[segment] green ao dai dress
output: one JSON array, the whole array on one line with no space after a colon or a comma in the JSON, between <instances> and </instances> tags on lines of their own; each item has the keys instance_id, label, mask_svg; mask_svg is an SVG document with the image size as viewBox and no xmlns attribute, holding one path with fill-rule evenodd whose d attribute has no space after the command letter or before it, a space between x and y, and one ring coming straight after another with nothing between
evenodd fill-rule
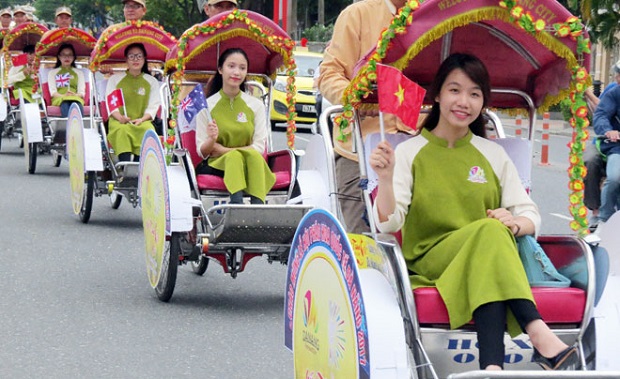
<instances>
[{"instance_id":1,"label":"green ao dai dress","mask_svg":"<svg viewBox=\"0 0 620 379\"><path fill-rule=\"evenodd\" d=\"M475 309L486 303L516 299L534 299L517 250L512 232L498 220L487 217L487 209L507 208L515 216L529 217L538 231L540 222L538 210L522 185L516 168L502 147L491 141L469 134L449 149L446 141L423 129L421 134L397 146L393 184L397 208L385 223L379 222L376 204L373 212L380 232L394 232L402 228L403 245L402 250L409 269L413 273L410 278L412 288L436 286L448 310L451 327L457 328L469 322ZM510 310L507 319L509 333L514 336L522 332Z\"/></svg>"},{"instance_id":2,"label":"green ao dai dress","mask_svg":"<svg viewBox=\"0 0 620 379\"><path fill-rule=\"evenodd\" d=\"M111 76L108 80L106 87L106 98L113 91L120 88L123 92L125 107L121 107L117 111L124 115L126 110L128 117L133 120L140 118L147 114L151 115L151 120L145 121L136 126L129 123L123 124L110 116L108 123L108 139L112 146L116 155L129 152L139 156L143 136L147 130L155 130L152 121L156 115L161 103L159 95L159 83L153 76L143 73L137 76L134 76L128 73L119 73Z\"/></svg>"},{"instance_id":3,"label":"green ao dai dress","mask_svg":"<svg viewBox=\"0 0 620 379\"><path fill-rule=\"evenodd\" d=\"M228 191L232 193L243 191L264 201L275 182L275 176L271 171L263 155L266 151L267 130L266 113L264 105L260 100L241 91L234 99L229 98L221 90L207 99L209 110L204 109L197 114L196 146L198 153L202 158L200 147L207 138L206 128L209 120L208 111L218 126L218 134L217 143L229 148L238 148L218 157L202 157L208 159L208 165L224 172L224 183Z\"/></svg>"}]
</instances>

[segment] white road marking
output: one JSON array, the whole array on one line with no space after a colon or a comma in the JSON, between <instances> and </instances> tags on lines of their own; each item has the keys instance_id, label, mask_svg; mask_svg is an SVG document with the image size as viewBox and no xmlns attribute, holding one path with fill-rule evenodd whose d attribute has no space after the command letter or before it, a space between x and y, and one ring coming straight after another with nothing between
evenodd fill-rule
<instances>
[{"instance_id":1,"label":"white road marking","mask_svg":"<svg viewBox=\"0 0 620 379\"><path fill-rule=\"evenodd\" d=\"M573 218L562 214L554 213L549 213L553 216L566 220L570 221L574 219Z\"/></svg>"}]
</instances>

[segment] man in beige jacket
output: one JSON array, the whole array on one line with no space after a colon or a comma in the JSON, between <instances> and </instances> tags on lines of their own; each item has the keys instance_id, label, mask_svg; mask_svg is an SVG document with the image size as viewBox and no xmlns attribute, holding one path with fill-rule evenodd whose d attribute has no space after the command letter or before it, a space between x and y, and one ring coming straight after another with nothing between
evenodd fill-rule
<instances>
[{"instance_id":1,"label":"man in beige jacket","mask_svg":"<svg viewBox=\"0 0 620 379\"><path fill-rule=\"evenodd\" d=\"M350 5L342 11L335 23L332 40L325 53L324 59L320 67L320 73L318 84L321 93L331 104L342 104L343 93L353 77L355 64L372 48L376 46L382 30L388 27L392 19L399 9L406 4L406 0L363 0ZM360 172L356 154L352 148L351 135L345 144L337 140L339 133L336 125L333 132L336 157L336 174L340 203L348 232L361 233L370 230L364 218L365 208L359 183ZM362 112L363 119L361 127L363 136L379 131L379 122L376 112ZM404 131L409 130L392 115L385 115L384 120L387 132L395 132L400 129Z\"/></svg>"}]
</instances>

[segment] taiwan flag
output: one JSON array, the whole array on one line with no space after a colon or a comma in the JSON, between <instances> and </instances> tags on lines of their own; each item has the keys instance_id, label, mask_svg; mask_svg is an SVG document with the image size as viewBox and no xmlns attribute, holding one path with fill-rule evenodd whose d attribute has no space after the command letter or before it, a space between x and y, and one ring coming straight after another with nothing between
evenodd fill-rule
<instances>
[{"instance_id":1,"label":"taiwan flag","mask_svg":"<svg viewBox=\"0 0 620 379\"><path fill-rule=\"evenodd\" d=\"M202 84L197 84L187 96L181 101L180 109L183 112L179 112L179 123L181 134L192 130L196 130L196 125L195 116L203 109L207 109L208 113L208 107L203 89Z\"/></svg>"},{"instance_id":2,"label":"taiwan flag","mask_svg":"<svg viewBox=\"0 0 620 379\"><path fill-rule=\"evenodd\" d=\"M381 64L377 64L377 81L379 104L380 111L393 114L399 117L404 124L415 130L417 129L417 123L426 91L420 86L403 75L401 71L391 66Z\"/></svg>"},{"instance_id":3,"label":"taiwan flag","mask_svg":"<svg viewBox=\"0 0 620 379\"><path fill-rule=\"evenodd\" d=\"M110 114L116 110L122 107L124 107L124 99L122 89L116 89L110 93L107 97L107 101L106 102L108 110L108 114Z\"/></svg>"}]
</instances>

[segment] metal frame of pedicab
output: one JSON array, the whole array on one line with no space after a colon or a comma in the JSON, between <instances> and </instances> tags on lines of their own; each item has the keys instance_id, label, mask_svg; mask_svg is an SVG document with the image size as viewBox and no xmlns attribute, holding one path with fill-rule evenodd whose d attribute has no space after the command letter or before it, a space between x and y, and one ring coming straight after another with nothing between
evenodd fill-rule
<instances>
[{"instance_id":1,"label":"metal frame of pedicab","mask_svg":"<svg viewBox=\"0 0 620 379\"><path fill-rule=\"evenodd\" d=\"M10 30L3 40L2 49L0 53L0 69L2 72L2 94L3 100L1 106L5 107L0 114L4 119L1 121L6 135L10 137L16 134L20 142L20 147L24 146L24 130L23 125L24 117L28 118L33 126L31 130L30 141L25 151L27 162L28 171L33 174L36 163L36 153L33 158L35 162L31 162L31 156L29 152L37 149L39 143L44 141L42 126L39 117L35 117L39 111L39 104L32 104L22 103L20 99L20 94L14 94L13 89L8 86L8 73L12 65L11 56L21 54L25 45L35 45L48 30L44 25L32 22L29 22L19 25ZM15 127L19 119L22 124L20 128ZM26 110L22 116L22 109ZM2 137L2 133L0 133L0 140Z\"/></svg>"},{"instance_id":2,"label":"metal frame of pedicab","mask_svg":"<svg viewBox=\"0 0 620 379\"><path fill-rule=\"evenodd\" d=\"M170 215L172 222L171 234L166 236L166 245L161 272L157 282L151 284L160 300L167 301L171 298L176 280L178 265L191 263L194 273L201 276L205 273L210 259L218 260L224 270L234 278L243 270L250 259L265 255L268 261L286 263L293 235L300 219L312 206L289 204L295 183L296 159L293 150L295 125L294 114L289 114L289 122L287 130L289 150L272 151L271 129L269 125L269 93L264 93L263 86L268 91L279 67L285 65L288 73L289 109L294 109L294 62L291 57L294 43L285 32L270 20L259 14L249 11L236 10L217 15L201 24L194 25L181 36L177 45L170 53L166 63L167 72L172 72L169 79L170 87L170 124L176 137L174 146L167 146L170 151L174 148L174 162L167 167L168 175L175 175L177 182L184 181L182 190L170 188ZM183 87L194 86L215 72L220 53L231 47L242 47L248 54L250 61L248 77L253 81L249 84L258 87L263 93L260 97L265 103L268 135L266 159L270 162L282 160L282 171L288 178L281 189L274 189L268 194L265 205L228 204L229 194L221 185L212 186L200 184L203 177L210 177L216 181L222 179L204 175L196 175L192 158L195 153L195 142L186 138L190 146L183 146L183 139L177 126L177 116ZM174 206L180 203L192 204L183 210Z\"/></svg>"},{"instance_id":3,"label":"metal frame of pedicab","mask_svg":"<svg viewBox=\"0 0 620 379\"><path fill-rule=\"evenodd\" d=\"M534 139L536 111L544 109L570 94L573 104L573 119L571 123L575 130L571 144L570 167L571 213L574 217L571 227L578 232L578 236L543 236L538 239L552 258L563 253L585 259L588 277L583 293L583 313L580 321L564 325L551 325L555 333L568 343L578 343L583 371L595 367L592 356L597 350L599 334L594 332L595 281L594 260L591 248L584 238L587 234L587 219L581 190L584 176L582 153L587 134L587 112L582 94L589 82L587 71L589 51L587 37L580 22L555 2L539 2L539 6L558 23L552 26L538 19L514 2L497 2L493 0L477 0L447 5L439 0L429 0L420 5L417 1L409 1L382 36L377 46L358 65L357 75L345 93L346 106L329 108L320 117L320 129L323 136L329 136L328 119L335 118L343 128L350 127L359 156L362 181L367 178L361 134L356 126L360 122L354 109L368 106L363 99L371 103L375 63L379 62L392 65L402 70L405 75L423 86L430 84L442 59L453 51L471 52L479 56L488 67L494 89L491 107L525 109L530 119L529 142ZM533 371L487 372L471 372L478 366L473 354L466 357L473 365L451 363L447 342L462 343L461 360L469 353L464 346L475 349L475 333L470 329L449 330L447 325L423 325L419 324L416 294L410 290L407 268L395 236L373 233L372 237L383 249L380 254L390 265L396 277L394 289L404 324L412 377L429 378L443 377L452 372L464 372L449 376L454 378L493 377L617 377L618 373L585 372L565 373ZM335 169L331 140L313 135L305 158L326 155L327 159L317 165L301 163L300 174L314 170L326 172L329 194L335 194ZM510 365L509 369L534 369L524 358L531 356L531 349L525 340L515 344L506 338L508 348L520 354L521 364ZM491 60L487 54L480 55L476 47L505 60L514 60L522 64L518 69ZM343 222L337 196L331 196L323 202ZM477 46L485 32L496 39L495 44L486 43ZM519 71L539 62L537 75ZM552 86L536 91L545 83L537 80L557 79ZM533 80L529 88L517 85L522 78ZM515 48L518 54L502 56L504 48ZM366 208L371 212L369 194L365 191ZM510 67L510 73L498 80L498 73L507 71ZM469 45L458 45L465 40Z\"/></svg>"},{"instance_id":4,"label":"metal frame of pedicab","mask_svg":"<svg viewBox=\"0 0 620 379\"><path fill-rule=\"evenodd\" d=\"M78 28L61 28L47 31L36 44L34 66L38 74L35 83L35 87L42 96L40 106L44 115L41 119L44 120L49 129L49 135L45 135L43 140L40 144L40 151L51 152L54 166L59 167L66 148L66 125L67 117L60 117L60 107L52 107L50 99L45 99L50 95L47 87L47 78L43 78L43 74L47 74L47 70L51 69L56 62L56 56L60 45L64 43L72 44L76 53L76 63L84 65L87 61L95 45L96 39L88 33ZM94 114L93 110L94 96L92 86L93 82L92 71L78 66L75 70L81 70L84 75L87 88L85 94L84 118L90 120L90 125L94 125ZM36 150L32 150L30 159L31 165L30 170L34 173L36 166Z\"/></svg>"},{"instance_id":5,"label":"metal frame of pedicab","mask_svg":"<svg viewBox=\"0 0 620 379\"><path fill-rule=\"evenodd\" d=\"M108 82L97 79L98 75L93 75L92 92L94 100L91 106L94 107L92 128L99 137L101 143L87 145L85 151L85 158L87 174L86 178L87 184L84 188L83 204L78 215L83 223L88 223L91 214L93 197L109 195L111 205L113 209L118 209L124 196L134 208L139 204L137 179L139 162L118 162L108 143L106 131L107 113L105 102L105 93L100 94L98 83ZM163 66L166 54L175 43L176 39L157 24L152 22L144 21L133 21L110 26L100 37L90 55L90 70L95 74L103 65L113 71L124 70L125 59L124 54L125 47L132 43L138 42L143 43L147 51L149 68L160 70ZM110 172L110 177L104 177L102 172ZM162 97L162 86L159 93Z\"/></svg>"}]
</instances>

